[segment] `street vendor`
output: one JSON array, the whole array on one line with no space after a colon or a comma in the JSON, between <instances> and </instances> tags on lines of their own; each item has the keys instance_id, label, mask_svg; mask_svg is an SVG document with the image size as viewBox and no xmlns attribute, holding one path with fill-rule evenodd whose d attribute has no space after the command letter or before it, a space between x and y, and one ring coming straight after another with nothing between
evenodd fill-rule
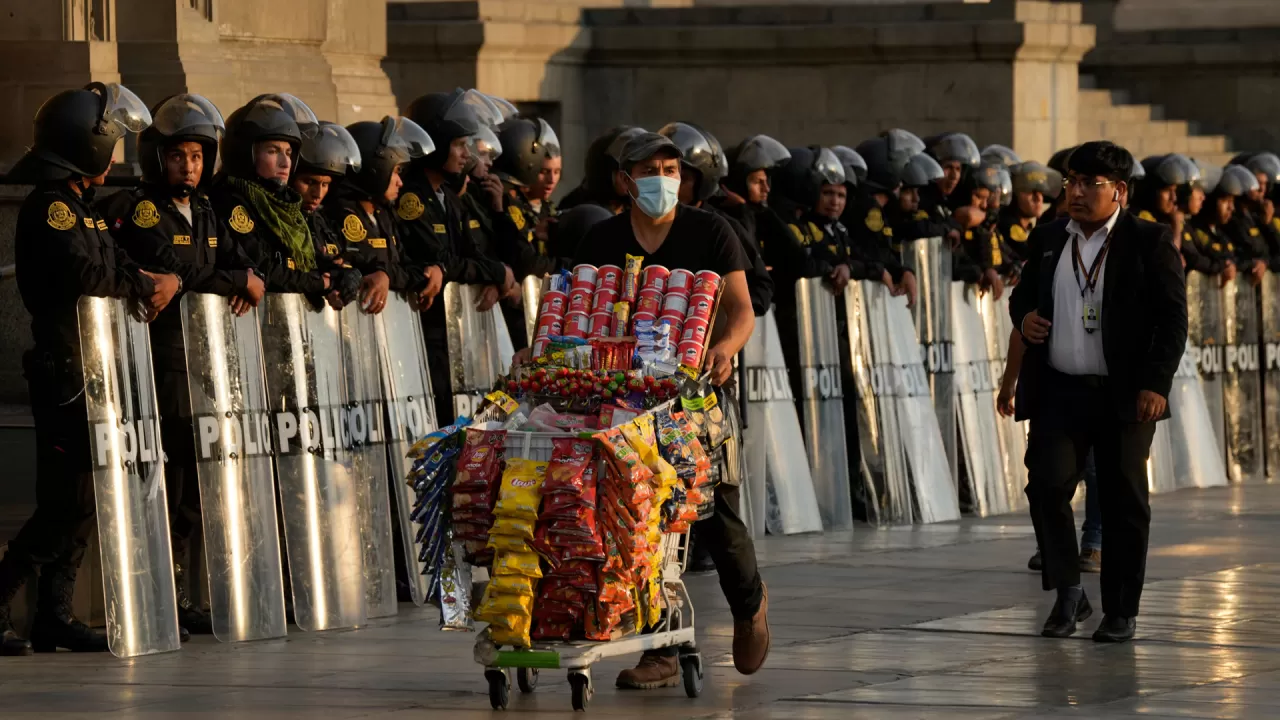
<instances>
[{"instance_id":1,"label":"street vendor","mask_svg":"<svg viewBox=\"0 0 1280 720\"><path fill-rule=\"evenodd\" d=\"M682 152L671 140L659 134L648 132L635 135L622 149L618 174L633 201L628 209L593 226L577 249L576 263L625 267L628 255L643 258L644 266L659 265L669 270L712 271L723 277L720 308L703 365L715 386L724 385L733 375L732 361L751 336L755 322L745 274L750 265L728 222L712 213L678 203L681 175ZM750 675L760 669L769 651L770 635L767 619L767 592L757 570L753 544L739 513L739 488L721 484L716 490L714 515L698 523L695 531L711 552L734 619L733 656L737 670ZM622 671L617 680L618 687L647 689L678 685L681 675L675 647L645 653L637 667Z\"/></svg>"}]
</instances>

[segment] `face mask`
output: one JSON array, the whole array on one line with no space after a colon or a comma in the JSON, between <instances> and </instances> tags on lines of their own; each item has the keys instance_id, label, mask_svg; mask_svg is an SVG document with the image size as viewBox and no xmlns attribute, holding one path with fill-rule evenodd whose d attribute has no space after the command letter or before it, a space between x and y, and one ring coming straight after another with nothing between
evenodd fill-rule
<instances>
[{"instance_id":1,"label":"face mask","mask_svg":"<svg viewBox=\"0 0 1280 720\"><path fill-rule=\"evenodd\" d=\"M646 215L654 219L662 218L667 214L677 205L680 182L679 178L660 176L651 176L633 180L637 187L637 195L633 196L636 205Z\"/></svg>"}]
</instances>

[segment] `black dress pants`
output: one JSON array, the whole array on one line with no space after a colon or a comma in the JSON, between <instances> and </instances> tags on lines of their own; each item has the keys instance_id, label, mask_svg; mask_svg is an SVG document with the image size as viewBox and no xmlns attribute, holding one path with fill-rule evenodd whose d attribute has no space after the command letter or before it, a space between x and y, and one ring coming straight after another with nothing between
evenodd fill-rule
<instances>
[{"instance_id":1,"label":"black dress pants","mask_svg":"<svg viewBox=\"0 0 1280 720\"><path fill-rule=\"evenodd\" d=\"M1045 591L1065 588L1080 584L1076 531L1071 502L1089 450L1094 452L1103 524L1107 529L1107 556L1101 571L1102 607L1105 614L1129 618L1137 616L1143 587L1150 526L1147 462L1156 423L1119 421L1109 381L1098 376L1068 376L1045 367L1038 411L1031 419L1027 454L1028 482L1026 492L1043 561L1042 580Z\"/></svg>"}]
</instances>

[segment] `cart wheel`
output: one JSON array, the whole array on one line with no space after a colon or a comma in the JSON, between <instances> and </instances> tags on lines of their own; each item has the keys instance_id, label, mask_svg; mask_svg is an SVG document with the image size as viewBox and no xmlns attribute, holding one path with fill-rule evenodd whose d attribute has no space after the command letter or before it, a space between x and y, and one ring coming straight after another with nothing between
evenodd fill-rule
<instances>
[{"instance_id":1,"label":"cart wheel","mask_svg":"<svg viewBox=\"0 0 1280 720\"><path fill-rule=\"evenodd\" d=\"M517 683L520 690L524 693L533 693L538 685L539 671L533 668L518 668L517 673Z\"/></svg>"},{"instance_id":2,"label":"cart wheel","mask_svg":"<svg viewBox=\"0 0 1280 720\"><path fill-rule=\"evenodd\" d=\"M586 711L589 703L593 694L593 690L589 676L579 673L570 673L568 679L571 687L572 695L572 706L575 711Z\"/></svg>"},{"instance_id":3,"label":"cart wheel","mask_svg":"<svg viewBox=\"0 0 1280 720\"><path fill-rule=\"evenodd\" d=\"M505 710L509 703L509 681L506 671L495 669L489 669L484 673L489 684L489 694L492 708L496 710Z\"/></svg>"},{"instance_id":4,"label":"cart wheel","mask_svg":"<svg viewBox=\"0 0 1280 720\"><path fill-rule=\"evenodd\" d=\"M689 698L697 698L701 694L703 683L703 673L700 655L695 653L680 657L684 688Z\"/></svg>"}]
</instances>

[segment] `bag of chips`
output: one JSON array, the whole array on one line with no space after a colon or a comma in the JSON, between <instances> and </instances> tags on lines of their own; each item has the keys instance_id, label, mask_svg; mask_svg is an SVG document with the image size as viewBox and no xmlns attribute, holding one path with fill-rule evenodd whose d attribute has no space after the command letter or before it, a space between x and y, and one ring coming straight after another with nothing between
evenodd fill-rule
<instances>
[{"instance_id":1,"label":"bag of chips","mask_svg":"<svg viewBox=\"0 0 1280 720\"><path fill-rule=\"evenodd\" d=\"M494 509L494 515L525 519L532 522L537 520L538 509L541 501L540 489L546 479L547 463L540 461L518 458L508 461L502 476L501 488L497 504Z\"/></svg>"},{"instance_id":2,"label":"bag of chips","mask_svg":"<svg viewBox=\"0 0 1280 720\"><path fill-rule=\"evenodd\" d=\"M534 598L532 594L524 595L496 591L491 584L486 590L480 605L475 612L475 618L482 621L493 623L500 621L493 619L511 615L531 615Z\"/></svg>"},{"instance_id":3,"label":"bag of chips","mask_svg":"<svg viewBox=\"0 0 1280 720\"><path fill-rule=\"evenodd\" d=\"M526 553L531 551L529 543L525 539L515 536L499 534L490 534L485 547L500 551L519 553Z\"/></svg>"},{"instance_id":4,"label":"bag of chips","mask_svg":"<svg viewBox=\"0 0 1280 720\"><path fill-rule=\"evenodd\" d=\"M652 496L652 489L649 484L652 474L642 461L639 455L626 440L619 428L612 428L594 436L603 445L611 470L609 477L614 487L618 489L629 504L636 505Z\"/></svg>"},{"instance_id":5,"label":"bag of chips","mask_svg":"<svg viewBox=\"0 0 1280 720\"><path fill-rule=\"evenodd\" d=\"M538 555L531 552L503 552L497 554L494 560L492 572L493 575L522 575L533 578L539 578L543 577Z\"/></svg>"},{"instance_id":6,"label":"bag of chips","mask_svg":"<svg viewBox=\"0 0 1280 720\"><path fill-rule=\"evenodd\" d=\"M491 642L501 646L505 645L517 648L527 648L531 646L530 630L531 618L526 616L520 618L516 618L514 623L515 627L506 627L498 625L491 625L489 630Z\"/></svg>"},{"instance_id":7,"label":"bag of chips","mask_svg":"<svg viewBox=\"0 0 1280 720\"><path fill-rule=\"evenodd\" d=\"M532 639L547 641L556 640L562 640L567 641L571 639L576 623L571 621L567 622L541 621L535 620L531 635Z\"/></svg>"},{"instance_id":8,"label":"bag of chips","mask_svg":"<svg viewBox=\"0 0 1280 720\"><path fill-rule=\"evenodd\" d=\"M533 579L527 576L519 575L495 575L489 579L488 588L510 594L534 596L534 586Z\"/></svg>"},{"instance_id":9,"label":"bag of chips","mask_svg":"<svg viewBox=\"0 0 1280 720\"><path fill-rule=\"evenodd\" d=\"M593 459L595 444L592 440L573 437L554 438L552 455L547 470L546 479L540 492L545 495L560 493L581 494L584 490L584 476Z\"/></svg>"},{"instance_id":10,"label":"bag of chips","mask_svg":"<svg viewBox=\"0 0 1280 720\"><path fill-rule=\"evenodd\" d=\"M525 540L534 540L535 524L529 520L504 515L497 517L493 524L490 532L491 536L502 535L510 536Z\"/></svg>"},{"instance_id":11,"label":"bag of chips","mask_svg":"<svg viewBox=\"0 0 1280 720\"><path fill-rule=\"evenodd\" d=\"M469 428L466 432L466 441L458 458L454 486L455 493L460 492L493 491L500 470L505 439L505 432L501 430L484 430Z\"/></svg>"}]
</instances>

